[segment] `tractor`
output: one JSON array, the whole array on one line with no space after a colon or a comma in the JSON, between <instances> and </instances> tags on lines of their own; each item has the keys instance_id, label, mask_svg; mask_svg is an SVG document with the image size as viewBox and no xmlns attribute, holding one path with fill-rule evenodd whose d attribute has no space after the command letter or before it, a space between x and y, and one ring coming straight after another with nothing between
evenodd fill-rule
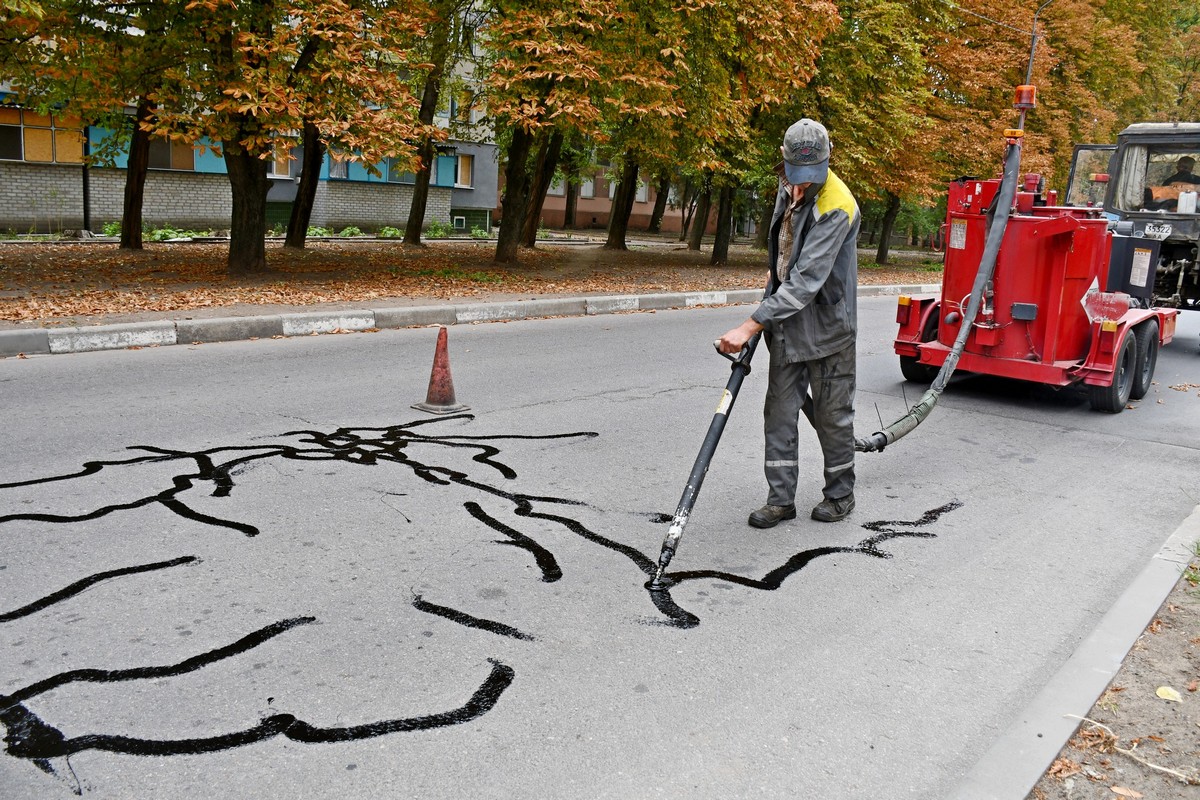
<instances>
[{"instance_id":1,"label":"tractor","mask_svg":"<svg viewBox=\"0 0 1200 800\"><path fill-rule=\"evenodd\" d=\"M1074 150L1066 197L1067 205L1101 208L1109 220L1131 223L1131 236L1160 242L1158 255L1153 265L1154 282L1148 303L1155 306L1200 310L1200 214L1197 207L1197 195L1200 190L1200 173L1180 172L1181 163L1186 170L1200 170L1200 122L1142 123L1130 125L1117 136L1117 145L1078 145Z\"/></svg>"}]
</instances>

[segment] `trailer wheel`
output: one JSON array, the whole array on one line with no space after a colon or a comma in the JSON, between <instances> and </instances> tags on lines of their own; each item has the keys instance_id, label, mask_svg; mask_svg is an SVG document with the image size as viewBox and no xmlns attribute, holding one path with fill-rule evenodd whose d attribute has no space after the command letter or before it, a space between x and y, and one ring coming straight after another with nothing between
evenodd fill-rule
<instances>
[{"instance_id":1,"label":"trailer wheel","mask_svg":"<svg viewBox=\"0 0 1200 800\"><path fill-rule=\"evenodd\" d=\"M920 363L917 356L899 356L901 372L905 379L912 382L929 384L935 379L941 367ZM937 337L938 321L938 315L936 310L930 316L922 330L921 343L933 341Z\"/></svg>"},{"instance_id":2,"label":"trailer wheel","mask_svg":"<svg viewBox=\"0 0 1200 800\"><path fill-rule=\"evenodd\" d=\"M1107 386L1089 386L1091 407L1095 410L1111 413L1118 413L1123 410L1130 397L1135 379L1137 360L1135 337L1131 331L1123 339L1117 355L1112 383Z\"/></svg>"},{"instance_id":3,"label":"trailer wheel","mask_svg":"<svg viewBox=\"0 0 1200 800\"><path fill-rule=\"evenodd\" d=\"M1159 349L1159 325L1157 319L1150 319L1136 330L1136 364L1133 384L1130 396L1132 400L1140 400L1148 394L1151 387Z\"/></svg>"}]
</instances>

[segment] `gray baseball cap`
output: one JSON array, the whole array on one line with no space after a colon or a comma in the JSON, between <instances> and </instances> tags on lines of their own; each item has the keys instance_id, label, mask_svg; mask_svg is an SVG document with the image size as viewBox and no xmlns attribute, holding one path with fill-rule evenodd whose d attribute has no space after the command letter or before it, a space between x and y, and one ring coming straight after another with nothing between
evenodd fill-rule
<instances>
[{"instance_id":1,"label":"gray baseball cap","mask_svg":"<svg viewBox=\"0 0 1200 800\"><path fill-rule=\"evenodd\" d=\"M805 117L791 125L785 133L782 150L785 174L788 182L794 185L807 183L824 184L827 178L830 154L829 138L826 129L819 123Z\"/></svg>"}]
</instances>

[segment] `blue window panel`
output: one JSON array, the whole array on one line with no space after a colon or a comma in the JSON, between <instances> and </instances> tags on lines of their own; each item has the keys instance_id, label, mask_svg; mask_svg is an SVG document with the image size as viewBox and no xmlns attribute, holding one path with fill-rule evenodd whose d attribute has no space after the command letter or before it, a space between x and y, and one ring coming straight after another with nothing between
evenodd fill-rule
<instances>
[{"instance_id":1,"label":"blue window panel","mask_svg":"<svg viewBox=\"0 0 1200 800\"><path fill-rule=\"evenodd\" d=\"M457 161L456 156L445 156L439 155L436 160L436 180L433 185L444 187L453 187L456 173Z\"/></svg>"},{"instance_id":2,"label":"blue window panel","mask_svg":"<svg viewBox=\"0 0 1200 800\"><path fill-rule=\"evenodd\" d=\"M200 173L211 173L222 174L226 173L225 163L223 157L217 156L210 148L206 148L203 152L196 150L194 156L194 171ZM206 145L210 145L210 139L204 138L200 142Z\"/></svg>"},{"instance_id":3,"label":"blue window panel","mask_svg":"<svg viewBox=\"0 0 1200 800\"><path fill-rule=\"evenodd\" d=\"M106 140L114 135L113 130L98 126L88 126L88 133L89 147L92 154L96 153ZM128 165L128 147L122 149L114 159L112 166L119 169L126 169Z\"/></svg>"}]
</instances>

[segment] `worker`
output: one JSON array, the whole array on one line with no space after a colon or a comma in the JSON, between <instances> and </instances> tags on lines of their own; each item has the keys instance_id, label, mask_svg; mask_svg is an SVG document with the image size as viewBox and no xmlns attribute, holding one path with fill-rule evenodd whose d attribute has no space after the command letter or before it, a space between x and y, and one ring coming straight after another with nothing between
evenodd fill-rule
<instances>
[{"instance_id":1,"label":"worker","mask_svg":"<svg viewBox=\"0 0 1200 800\"><path fill-rule=\"evenodd\" d=\"M1176 173L1170 176L1163 181L1163 186L1170 186L1178 183L1195 185L1200 184L1200 177L1192 173L1195 165L1195 159L1189 156L1183 156L1176 163Z\"/></svg>"},{"instance_id":2,"label":"worker","mask_svg":"<svg viewBox=\"0 0 1200 800\"><path fill-rule=\"evenodd\" d=\"M784 160L776 167L779 184L768 240L768 264L778 289L763 300L747 321L723 334L716 344L722 353L737 354L753 336L763 330L771 357L764 413L765 451L764 465L768 489L766 505L749 514L749 525L767 529L796 516L795 502L798 480L798 417L803 411L816 431L824 459L823 499L812 509L812 519L830 523L844 518L854 509L854 409L857 320L857 242L861 212L846 185L828 168L831 148L826 128L806 117L787 128L781 149Z\"/></svg>"}]
</instances>

